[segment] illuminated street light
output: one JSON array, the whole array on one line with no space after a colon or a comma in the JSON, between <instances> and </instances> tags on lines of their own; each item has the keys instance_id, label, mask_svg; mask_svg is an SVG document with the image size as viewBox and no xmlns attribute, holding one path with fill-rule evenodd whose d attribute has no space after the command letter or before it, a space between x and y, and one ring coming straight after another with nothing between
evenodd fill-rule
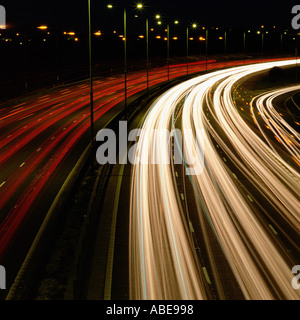
<instances>
[{"instance_id":1,"label":"illuminated street light","mask_svg":"<svg viewBox=\"0 0 300 320\"><path fill-rule=\"evenodd\" d=\"M189 73L189 40L193 39L194 38L189 38L189 28L190 28L188 25L186 32L186 42L187 58L186 56L187 64L187 76ZM197 28L197 24L195 23L193 23L192 26L193 29L196 29Z\"/></svg>"},{"instance_id":2,"label":"illuminated street light","mask_svg":"<svg viewBox=\"0 0 300 320\"><path fill-rule=\"evenodd\" d=\"M124 35L122 39L124 43L124 76L125 82L124 80L125 86L125 96L124 100L125 108L125 118L127 118L127 72L128 74L127 65L127 11L125 6L123 15L124 19ZM139 3L136 6L137 9L141 9L143 8L143 4ZM112 4L108 4L107 7L108 9L112 9L113 7L113 5Z\"/></svg>"},{"instance_id":3,"label":"illuminated street light","mask_svg":"<svg viewBox=\"0 0 300 320\"><path fill-rule=\"evenodd\" d=\"M146 78L147 86L147 95L149 92L149 20L147 16L146 19L146 66L147 74ZM142 8L143 10L143 5L141 4L137 4L137 9L141 10ZM145 37L143 36L142 36L143 39ZM141 38L141 36L139 37Z\"/></svg>"},{"instance_id":4,"label":"illuminated street light","mask_svg":"<svg viewBox=\"0 0 300 320\"><path fill-rule=\"evenodd\" d=\"M47 30L48 28L48 26L44 25L40 26L36 28L42 30Z\"/></svg>"}]
</instances>

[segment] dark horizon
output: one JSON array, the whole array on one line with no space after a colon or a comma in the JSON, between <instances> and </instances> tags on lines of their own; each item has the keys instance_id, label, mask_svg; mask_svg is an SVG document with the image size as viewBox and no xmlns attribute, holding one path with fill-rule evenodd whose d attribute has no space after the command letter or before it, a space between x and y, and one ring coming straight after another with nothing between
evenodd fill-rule
<instances>
[{"instance_id":1,"label":"dark horizon","mask_svg":"<svg viewBox=\"0 0 300 320\"><path fill-rule=\"evenodd\" d=\"M175 0L170 3L169 1L148 0L146 1L141 1L145 7L143 12L151 17L156 13L159 13L167 19L177 19L186 23L195 21L202 25L225 27L247 27L251 26L256 27L260 25L272 26L275 25L282 28L290 28L292 17L291 9L298 2L290 0L283 3L271 1L245 1L241 2L236 0L207 2L202 3L196 0L186 0L183 5L181 1ZM86 29L88 24L87 13L87 0L64 0L63 2L58 0L44 0L40 1L34 0L27 1L15 0L2 0L1 5L5 6L7 14L7 23L9 27L24 28L29 28L41 24L45 24L52 25L58 28L75 28L80 31ZM98 27L105 28L112 23L112 19L105 6L110 2L116 5L114 16L121 15L121 10L116 9L123 6L124 1L107 1L101 2L94 0L91 1L92 8L93 26ZM134 15L134 4L139 1L126 1L129 11ZM116 19L115 26L122 26L120 19Z\"/></svg>"}]
</instances>

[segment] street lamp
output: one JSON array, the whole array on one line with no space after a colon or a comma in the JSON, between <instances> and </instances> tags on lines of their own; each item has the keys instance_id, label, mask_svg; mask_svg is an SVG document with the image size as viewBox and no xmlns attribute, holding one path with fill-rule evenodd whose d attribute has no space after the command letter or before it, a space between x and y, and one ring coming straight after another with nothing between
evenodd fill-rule
<instances>
[{"instance_id":1,"label":"street lamp","mask_svg":"<svg viewBox=\"0 0 300 320\"><path fill-rule=\"evenodd\" d=\"M93 79L92 60L92 36L91 17L91 0L88 0L88 7L89 27L89 63L90 83L90 111L91 131L91 137L92 151L94 148L94 108L93 89Z\"/></svg>"},{"instance_id":2,"label":"street lamp","mask_svg":"<svg viewBox=\"0 0 300 320\"><path fill-rule=\"evenodd\" d=\"M225 68L227 65L227 33L225 30L224 35L224 46L225 60Z\"/></svg>"},{"instance_id":3,"label":"street lamp","mask_svg":"<svg viewBox=\"0 0 300 320\"><path fill-rule=\"evenodd\" d=\"M189 26L187 26L186 35L186 39L187 55L187 76L189 73ZM192 24L192 28L195 29L197 28L197 24L193 23L195 24Z\"/></svg>"},{"instance_id":4,"label":"street lamp","mask_svg":"<svg viewBox=\"0 0 300 320\"><path fill-rule=\"evenodd\" d=\"M208 69L208 28L206 28L206 35L205 40L206 38L205 47L206 63L206 72Z\"/></svg>"},{"instance_id":5,"label":"street lamp","mask_svg":"<svg viewBox=\"0 0 300 320\"><path fill-rule=\"evenodd\" d=\"M259 31L261 30L257 31L258 36L259 35L261 34L261 49L262 61L263 63L264 55L264 35L263 31ZM264 27L265 26L260 27L263 29Z\"/></svg>"},{"instance_id":6,"label":"street lamp","mask_svg":"<svg viewBox=\"0 0 300 320\"><path fill-rule=\"evenodd\" d=\"M166 31L167 33L167 63L168 77L168 81L170 81L170 25L168 22ZM162 21L158 19L162 18L159 16L161 15L156 15L157 23L158 25L162 25ZM180 22L177 20L173 23L177 24Z\"/></svg>"},{"instance_id":7,"label":"street lamp","mask_svg":"<svg viewBox=\"0 0 300 320\"><path fill-rule=\"evenodd\" d=\"M124 44L124 90L124 102L125 114L125 118L127 118L127 71L128 73L127 66L127 11L125 6L123 13L124 29L124 34L123 38ZM107 7L109 9L113 9L113 5L112 4L108 4Z\"/></svg>"},{"instance_id":8,"label":"street lamp","mask_svg":"<svg viewBox=\"0 0 300 320\"><path fill-rule=\"evenodd\" d=\"M246 32L244 32L243 35L243 64L245 64L245 60L246 50Z\"/></svg>"},{"instance_id":9,"label":"street lamp","mask_svg":"<svg viewBox=\"0 0 300 320\"><path fill-rule=\"evenodd\" d=\"M147 78L147 95L149 92L149 19L150 18L146 17L146 60ZM137 9L141 10L142 8L143 10L143 5L141 4L137 4ZM155 17L158 19L160 19L160 16L158 15Z\"/></svg>"},{"instance_id":10,"label":"street lamp","mask_svg":"<svg viewBox=\"0 0 300 320\"><path fill-rule=\"evenodd\" d=\"M57 66L57 70L56 83L58 87L60 84L62 70L61 69L61 62L60 53L61 49L60 42L60 34L61 30L56 28L50 27L46 25L41 25L36 28L42 31L46 31L50 29L56 31L56 48ZM65 33L71 36L75 36L75 32L68 32L70 33ZM76 37L74 40L77 41L78 41ZM50 32L47 33L50 34Z\"/></svg>"},{"instance_id":11,"label":"street lamp","mask_svg":"<svg viewBox=\"0 0 300 320\"><path fill-rule=\"evenodd\" d=\"M125 118L127 118L127 75L128 71L127 64L127 10L125 6L124 8L123 18L124 22L124 35L123 39L124 43L124 86L125 87L124 98ZM143 4L139 3L136 6L137 9L141 9L143 8ZM112 9L113 7L113 5L112 4L108 4L107 7L108 9Z\"/></svg>"}]
</instances>

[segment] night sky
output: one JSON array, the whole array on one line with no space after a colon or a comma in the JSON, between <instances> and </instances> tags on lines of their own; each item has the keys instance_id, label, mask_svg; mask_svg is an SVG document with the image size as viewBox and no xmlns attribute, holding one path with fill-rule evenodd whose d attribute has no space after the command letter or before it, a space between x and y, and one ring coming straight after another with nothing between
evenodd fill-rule
<instances>
[{"instance_id":1,"label":"night sky","mask_svg":"<svg viewBox=\"0 0 300 320\"><path fill-rule=\"evenodd\" d=\"M186 0L182 1L176 0L169 1L163 0L145 0L141 2L149 8L144 9L152 16L157 12L172 19L177 19L187 21L195 21L202 25L228 27L249 27L261 25L276 25L285 28L290 28L292 16L291 11L292 7L300 2L288 0L283 1L257 0L245 1L230 0L224 1L216 0L212 1ZM86 28L87 24L87 0L1 0L0 4L6 6L7 16L7 22L9 26L22 27L29 27L41 24L46 24L57 27L68 28L72 28L77 30ZM109 2L105 0L91 0L93 11L93 24L95 27L105 27L111 18L107 13L106 4ZM120 1L115 0L111 2L122 7L126 2L129 7L134 6L135 1Z\"/></svg>"}]
</instances>

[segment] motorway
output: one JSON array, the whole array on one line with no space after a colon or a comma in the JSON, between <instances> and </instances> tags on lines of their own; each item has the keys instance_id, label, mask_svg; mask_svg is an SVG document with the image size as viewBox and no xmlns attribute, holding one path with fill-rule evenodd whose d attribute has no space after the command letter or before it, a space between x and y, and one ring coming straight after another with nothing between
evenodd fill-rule
<instances>
[{"instance_id":1,"label":"motorway","mask_svg":"<svg viewBox=\"0 0 300 320\"><path fill-rule=\"evenodd\" d=\"M0 175L0 264L6 266L8 273L8 288L12 283L55 197L89 142L90 115L89 100L89 85L88 80L80 83L39 93L23 99L14 100L2 105L0 109L1 140ZM115 115L123 110L124 88L124 76L118 76L107 79L96 79L94 83L94 107L95 129L99 130ZM180 226L177 236L183 236L181 249L187 255L179 258L189 262L189 279L191 288L182 295L182 288L179 289L180 297L206 297L207 293L202 287L197 285L199 278L198 268L194 264L195 260L194 249L190 247L190 236L184 236L184 226ZM136 94L146 90L146 71L128 74L128 97L132 97ZM150 69L149 81L151 87L167 81L167 68ZM186 64L170 66L170 80L186 74ZM204 61L197 63L189 64L189 74L206 71L206 65ZM221 68L225 65L209 59L207 70ZM154 194L150 208L154 212L162 210L151 205L160 206ZM243 64L243 61L226 61L226 67ZM181 208L172 208L179 219ZM138 215L133 207L131 214L131 219ZM178 202L178 193L174 192L173 201ZM172 278L177 279L178 270L171 275ZM184 115L179 112L177 123ZM208 111L212 113L211 106L207 104ZM222 71L219 76L221 81L223 78ZM146 297L137 295L133 293L133 297ZM258 62L254 60L246 63L253 63ZM161 236L166 237L164 230ZM135 257L134 262L139 263ZM186 96L185 90L182 97ZM161 254L165 252L162 248ZM170 245L167 241L165 245Z\"/></svg>"},{"instance_id":2,"label":"motorway","mask_svg":"<svg viewBox=\"0 0 300 320\"><path fill-rule=\"evenodd\" d=\"M294 60L280 62L250 65L217 71L191 79L169 90L153 103L143 122L131 177L129 249L129 285L130 299L227 299L231 298L257 300L290 299L300 300L300 292L293 289L291 282L293 277L292 266L299 264L300 254L299 246L300 240L300 153L299 116L295 115L294 120L287 121L278 109L278 100L299 90L300 86L282 88L252 96L243 86L251 76L276 66L282 67L294 65ZM176 152L182 155L183 162L171 161ZM172 136L161 134L152 134L154 129L163 132L173 132ZM232 281L227 280L231 271Z\"/></svg>"},{"instance_id":3,"label":"motorway","mask_svg":"<svg viewBox=\"0 0 300 320\"><path fill-rule=\"evenodd\" d=\"M90 139L90 90L88 80L79 83L48 90L42 90L27 97L17 99L3 103L0 107L0 169L0 264L5 266L8 271L6 284L10 287L49 209L60 189L89 143ZM117 114L124 110L123 104L124 98L124 74L104 79L100 78L94 80L94 109L95 133L103 127ZM147 79L145 70L127 74L127 94L129 99L146 90ZM207 60L189 64L189 74L224 67L224 62L218 63L214 60ZM149 69L149 87L165 83L168 79L167 67ZM187 64L170 65L169 74L170 80L187 74ZM230 61L234 65L243 61Z\"/></svg>"}]
</instances>

